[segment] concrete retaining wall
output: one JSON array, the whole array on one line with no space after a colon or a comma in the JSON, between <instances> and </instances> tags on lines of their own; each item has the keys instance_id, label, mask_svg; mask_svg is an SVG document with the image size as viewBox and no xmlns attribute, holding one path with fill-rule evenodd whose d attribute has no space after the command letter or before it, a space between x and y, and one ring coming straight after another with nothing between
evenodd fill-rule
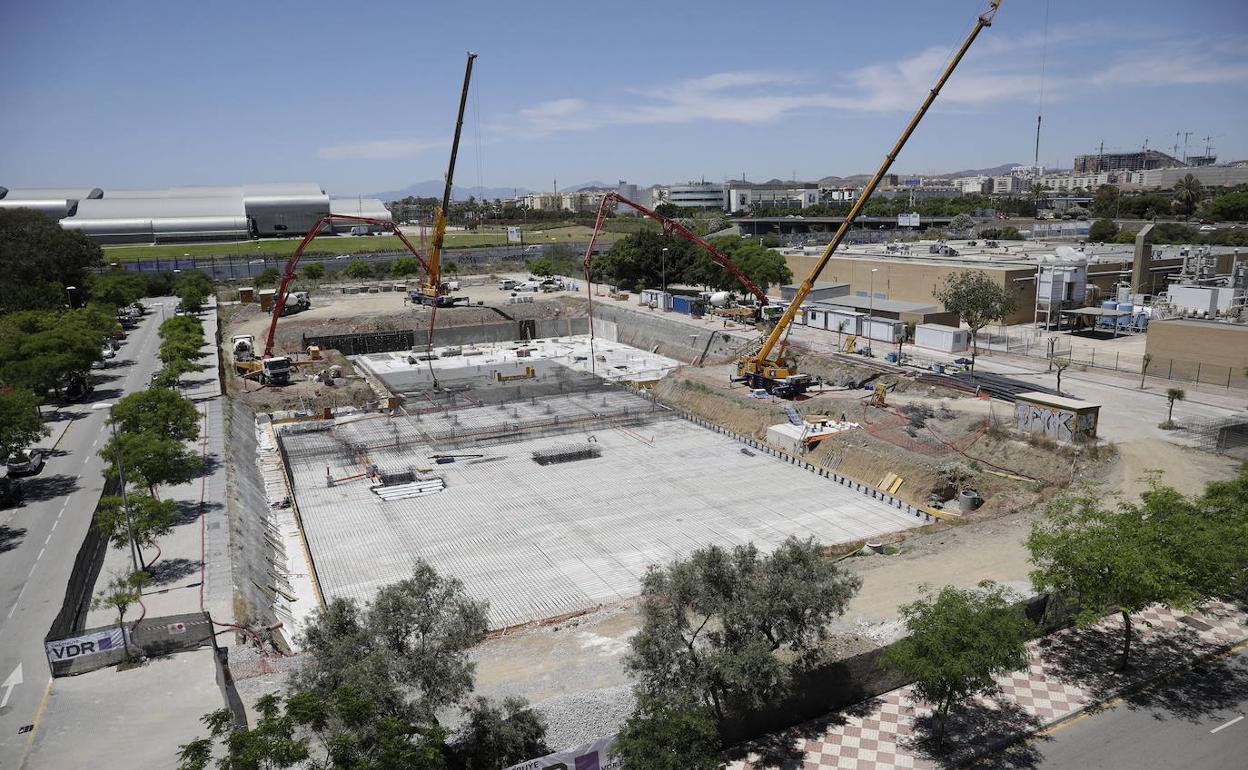
<instances>
[{"instance_id":1,"label":"concrete retaining wall","mask_svg":"<svg viewBox=\"0 0 1248 770\"><path fill-rule=\"evenodd\" d=\"M588 318L577 317L510 321L435 328L433 336L433 346L466 345L481 342L501 342L588 334ZM316 345L324 349L337 349L344 355L359 355L371 353L405 351L427 344L427 330L418 329L394 332L384 331L337 335L303 335L303 346Z\"/></svg>"},{"instance_id":2,"label":"concrete retaining wall","mask_svg":"<svg viewBox=\"0 0 1248 770\"><path fill-rule=\"evenodd\" d=\"M227 458L227 502L231 532L230 540L235 594L244 600L251 615L249 619L252 625L270 625L278 620L270 595L260 587L273 583L269 571L276 557L276 550L271 543L275 539L267 524L269 505L265 492L264 483L257 466L257 448L254 410L238 399L229 399L230 408L226 412L227 442L225 447Z\"/></svg>"},{"instance_id":3,"label":"concrete retaining wall","mask_svg":"<svg viewBox=\"0 0 1248 770\"><path fill-rule=\"evenodd\" d=\"M721 330L706 330L668 317L660 311L636 310L629 307L595 302L594 309L595 332L603 322L609 322L616 330L616 341L644 350L654 352L689 363L696 362L705 353L705 361L721 361L732 357L745 344L745 340Z\"/></svg>"}]
</instances>

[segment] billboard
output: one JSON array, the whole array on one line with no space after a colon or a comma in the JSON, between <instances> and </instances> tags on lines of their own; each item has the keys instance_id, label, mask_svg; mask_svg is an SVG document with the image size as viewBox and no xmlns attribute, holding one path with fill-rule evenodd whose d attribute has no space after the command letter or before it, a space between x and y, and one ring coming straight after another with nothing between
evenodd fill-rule
<instances>
[{"instance_id":1,"label":"billboard","mask_svg":"<svg viewBox=\"0 0 1248 770\"><path fill-rule=\"evenodd\" d=\"M911 213L903 213L898 215L897 219L899 227L920 227L920 215L916 212Z\"/></svg>"},{"instance_id":2,"label":"billboard","mask_svg":"<svg viewBox=\"0 0 1248 770\"><path fill-rule=\"evenodd\" d=\"M619 758L610 755L616 737L611 735L577 747L513 765L505 770L619 770L621 763Z\"/></svg>"},{"instance_id":3,"label":"billboard","mask_svg":"<svg viewBox=\"0 0 1248 770\"><path fill-rule=\"evenodd\" d=\"M507 231L508 243L522 243L521 228L517 226L508 226Z\"/></svg>"},{"instance_id":4,"label":"billboard","mask_svg":"<svg viewBox=\"0 0 1248 770\"><path fill-rule=\"evenodd\" d=\"M85 633L78 636L59 639L45 642L45 653L50 664L63 663L77 658L111 652L125 648L125 631L121 626L115 626Z\"/></svg>"}]
</instances>

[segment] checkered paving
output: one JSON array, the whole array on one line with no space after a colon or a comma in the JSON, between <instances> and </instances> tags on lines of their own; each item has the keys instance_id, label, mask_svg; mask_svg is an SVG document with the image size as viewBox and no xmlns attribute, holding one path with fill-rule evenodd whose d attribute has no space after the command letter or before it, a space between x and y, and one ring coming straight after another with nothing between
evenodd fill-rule
<instances>
[{"instance_id":1,"label":"checkered paving","mask_svg":"<svg viewBox=\"0 0 1248 770\"><path fill-rule=\"evenodd\" d=\"M865 716L844 715L817 737L794 737L790 746L804 757L800 770L884 770L888 768L933 768L938 765L918 751L912 738L916 721L930 714L932 709L914 697L912 688L906 687L883 695L865 704L870 709ZM1056 721L1091 703L1096 697L1093 692L1056 676L1057 668L1039 639L1029 643L1030 661L1028 668L998 678L999 692L979 700L988 709L1012 704L1043 724ZM1156 605L1131 617L1140 643L1169 636L1188 636L1202 643L1191 649L1192 656L1213 647L1248 639L1248 615L1223 602L1212 602L1196 612L1184 613ZM747 760L730 763L726 770L761 770L771 766L752 753ZM1120 630L1121 617L1108 615L1096 628L1108 631ZM1054 636L1059 637L1077 632L1067 629ZM1143 677L1157 672L1141 671ZM1050 648L1054 637L1048 638Z\"/></svg>"}]
</instances>

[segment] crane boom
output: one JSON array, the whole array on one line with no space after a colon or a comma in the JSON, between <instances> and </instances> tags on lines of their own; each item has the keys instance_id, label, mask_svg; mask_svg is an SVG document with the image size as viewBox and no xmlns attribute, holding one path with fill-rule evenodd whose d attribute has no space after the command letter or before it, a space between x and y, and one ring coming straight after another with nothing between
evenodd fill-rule
<instances>
[{"instance_id":1,"label":"crane boom","mask_svg":"<svg viewBox=\"0 0 1248 770\"><path fill-rule=\"evenodd\" d=\"M346 215L329 214L321 217L310 229L286 263L284 272L275 295L274 305L262 355L266 359L271 358L274 344L277 322L282 310L285 306L290 282L297 276L294 270L306 248L317 235L322 232L323 228L336 220L343 220L365 224L371 224L393 232L410 252L417 258L423 268L428 272L430 266L393 222L384 220Z\"/></svg>"},{"instance_id":2,"label":"crane boom","mask_svg":"<svg viewBox=\"0 0 1248 770\"><path fill-rule=\"evenodd\" d=\"M466 65L449 163L440 207L434 211L431 243L429 251L428 268L428 278L421 292L422 298L427 298L431 305L437 306L443 291L440 273L440 258L445 236L448 215L453 189L453 180L473 66L477 54L468 51Z\"/></svg>"},{"instance_id":3,"label":"crane boom","mask_svg":"<svg viewBox=\"0 0 1248 770\"><path fill-rule=\"evenodd\" d=\"M856 201L815 265L799 287L794 297L759 350L754 354L738 361L737 373L753 386L770 388L778 380L785 380L793 373L790 367L786 366L779 355L775 361L769 357L786 332L819 276L886 173L980 32L991 23L1002 0L990 0L990 5L978 18L976 23L944 69L934 85Z\"/></svg>"},{"instance_id":4,"label":"crane boom","mask_svg":"<svg viewBox=\"0 0 1248 770\"><path fill-rule=\"evenodd\" d=\"M587 249L584 264L588 283L592 256L611 202L616 202L630 207L643 215L655 220L662 225L664 234L670 235L674 234L703 248L710 254L713 260L725 268L742 283L749 292L755 296L761 305L769 303L766 294L739 269L731 261L722 251L675 220L658 213L615 192L607 192L600 203L593 233Z\"/></svg>"}]
</instances>

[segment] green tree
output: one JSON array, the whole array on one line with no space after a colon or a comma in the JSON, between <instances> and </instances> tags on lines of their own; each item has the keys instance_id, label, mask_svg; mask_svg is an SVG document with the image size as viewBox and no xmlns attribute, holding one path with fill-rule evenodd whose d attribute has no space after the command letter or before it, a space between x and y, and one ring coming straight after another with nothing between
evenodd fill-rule
<instances>
[{"instance_id":1,"label":"green tree","mask_svg":"<svg viewBox=\"0 0 1248 770\"><path fill-rule=\"evenodd\" d=\"M214 287L211 281L202 273L192 271L179 278L173 288L184 309L189 312L198 311L203 304L206 298L212 295L214 291Z\"/></svg>"},{"instance_id":2,"label":"green tree","mask_svg":"<svg viewBox=\"0 0 1248 770\"><path fill-rule=\"evenodd\" d=\"M312 659L295 675L296 687L327 699L340 685L353 685L372 699L376 713L420 722L433 721L436 710L457 703L471 690L475 665L468 658L468 650L483 638L486 628L485 605L468 597L460 580L439 576L428 563L417 562L412 577L383 587L363 611L349 600L333 599L304 629L303 646Z\"/></svg>"},{"instance_id":3,"label":"green tree","mask_svg":"<svg viewBox=\"0 0 1248 770\"><path fill-rule=\"evenodd\" d=\"M883 659L884 665L898 670L915 680L914 687L920 697L936 706L937 739L943 741L947 716L951 707L976 694L992 690L996 685L994 676L1024 668L1027 664L1025 644L1033 629L1006 589L989 581L983 581L977 589L963 590L947 586L934 596L929 593L924 598L898 608L908 634L889 648Z\"/></svg>"},{"instance_id":4,"label":"green tree","mask_svg":"<svg viewBox=\"0 0 1248 770\"><path fill-rule=\"evenodd\" d=\"M1209 203L1209 216L1216 220L1241 222L1248 219L1248 191L1236 191L1217 196Z\"/></svg>"},{"instance_id":5,"label":"green tree","mask_svg":"<svg viewBox=\"0 0 1248 770\"><path fill-rule=\"evenodd\" d=\"M68 302L66 286L85 288L88 269L101 263L102 249L80 232L63 229L57 221L38 212L26 209L0 209L0 274L5 278L0 283L0 313L28 310L61 308Z\"/></svg>"},{"instance_id":6,"label":"green tree","mask_svg":"<svg viewBox=\"0 0 1248 770\"><path fill-rule=\"evenodd\" d=\"M1184 214L1185 221L1192 213L1205 197L1205 190L1203 185L1193 174L1188 174L1175 183L1173 194L1174 207Z\"/></svg>"},{"instance_id":7,"label":"green tree","mask_svg":"<svg viewBox=\"0 0 1248 770\"><path fill-rule=\"evenodd\" d=\"M145 283L140 274L132 271L117 269L112 269L105 272L87 276L87 285L92 299L116 308L126 307L136 302L145 295Z\"/></svg>"},{"instance_id":8,"label":"green tree","mask_svg":"<svg viewBox=\"0 0 1248 770\"><path fill-rule=\"evenodd\" d=\"M1106 219L1098 219L1092 223L1089 229L1088 241L1103 243L1112 242L1114 238L1118 233L1118 227L1112 220Z\"/></svg>"},{"instance_id":9,"label":"green tree","mask_svg":"<svg viewBox=\"0 0 1248 770\"><path fill-rule=\"evenodd\" d=\"M1182 555L1165 546L1166 534L1158 519L1141 506L1124 502L1106 508L1104 496L1085 488L1060 497L1049 504L1045 518L1035 523L1026 542L1035 568L1030 577L1037 589L1077 602L1076 623L1087 626L1096 623L1109 608L1117 607L1123 621L1123 642L1118 668L1129 668L1132 633L1131 615L1155 603L1187 609L1200 597L1200 591L1188 581Z\"/></svg>"},{"instance_id":10,"label":"green tree","mask_svg":"<svg viewBox=\"0 0 1248 770\"><path fill-rule=\"evenodd\" d=\"M98 610L111 609L118 613L118 625L124 628L124 619L129 607L140 600L142 595L142 588L149 579L149 574L140 571L123 576L116 576L109 582L108 586L97 593L92 601L92 608ZM124 643L126 658L131 657L128 641ZM128 634L122 637L128 640Z\"/></svg>"},{"instance_id":11,"label":"green tree","mask_svg":"<svg viewBox=\"0 0 1248 770\"><path fill-rule=\"evenodd\" d=\"M949 230L961 237L963 237L970 233L974 226L974 221L967 213L958 213L951 221L949 225Z\"/></svg>"},{"instance_id":12,"label":"green tree","mask_svg":"<svg viewBox=\"0 0 1248 770\"><path fill-rule=\"evenodd\" d=\"M261 272L256 275L252 282L257 286L270 286L276 284L280 276L278 269L274 267L265 267Z\"/></svg>"},{"instance_id":13,"label":"green tree","mask_svg":"<svg viewBox=\"0 0 1248 770\"><path fill-rule=\"evenodd\" d=\"M527 261L526 267L532 274L543 277L547 277L552 276L555 272L555 267L552 261L544 257Z\"/></svg>"},{"instance_id":14,"label":"green tree","mask_svg":"<svg viewBox=\"0 0 1248 770\"><path fill-rule=\"evenodd\" d=\"M355 259L350 261L342 271L342 275L348 278L357 279L366 279L373 276L373 268L368 262L361 260Z\"/></svg>"},{"instance_id":15,"label":"green tree","mask_svg":"<svg viewBox=\"0 0 1248 770\"><path fill-rule=\"evenodd\" d=\"M130 510L130 528L127 521L122 498L118 496L108 496L101 498L94 519L94 526L111 540L113 547L120 549L128 547L131 530L138 548L149 548L156 545L157 541L169 533L178 514L176 502L171 500L158 500L150 495L132 494L127 497Z\"/></svg>"},{"instance_id":16,"label":"green tree","mask_svg":"<svg viewBox=\"0 0 1248 770\"><path fill-rule=\"evenodd\" d=\"M373 278L383 278L391 273L392 265L388 262L380 261L372 263Z\"/></svg>"},{"instance_id":17,"label":"green tree","mask_svg":"<svg viewBox=\"0 0 1248 770\"><path fill-rule=\"evenodd\" d=\"M324 277L325 273L325 268L322 262L311 262L301 267L299 272L302 277L313 280L318 280Z\"/></svg>"},{"instance_id":18,"label":"green tree","mask_svg":"<svg viewBox=\"0 0 1248 770\"><path fill-rule=\"evenodd\" d=\"M1109 219L1114 217L1118 214L1121 195L1120 189L1116 186L1107 184L1099 187L1094 196L1091 209L1092 213L1099 217Z\"/></svg>"},{"instance_id":19,"label":"green tree","mask_svg":"<svg viewBox=\"0 0 1248 770\"><path fill-rule=\"evenodd\" d=\"M418 259L411 256L404 256L397 258L393 264L393 274L397 276L410 276L419 275L423 269Z\"/></svg>"},{"instance_id":20,"label":"green tree","mask_svg":"<svg viewBox=\"0 0 1248 770\"><path fill-rule=\"evenodd\" d=\"M1169 388L1166 392L1166 396L1168 404L1168 413L1166 422L1167 426L1173 426L1173 410L1175 402L1185 400L1186 396L1185 390L1180 388Z\"/></svg>"},{"instance_id":21,"label":"green tree","mask_svg":"<svg viewBox=\"0 0 1248 770\"><path fill-rule=\"evenodd\" d=\"M823 557L821 547L813 541L790 538L771 554L764 557L752 544L727 550L712 545L664 567L650 567L642 581L642 628L633 638L625 666L635 680L639 695L657 697L682 692L710 706L721 722L729 711L740 711L775 702L787 692L792 669L812 653L828 622L841 613L860 585L859 578L841 573L835 564Z\"/></svg>"},{"instance_id":22,"label":"green tree","mask_svg":"<svg viewBox=\"0 0 1248 770\"><path fill-rule=\"evenodd\" d=\"M641 696L638 705L617 736L613 749L614 755L620 757L622 770L715 770L721 766L719 736L713 711L694 697L678 691L669 695Z\"/></svg>"},{"instance_id":23,"label":"green tree","mask_svg":"<svg viewBox=\"0 0 1248 770\"><path fill-rule=\"evenodd\" d=\"M947 276L942 287L934 294L943 304L946 310L958 314L962 322L970 329L972 338L972 359L971 370L973 375L977 351L977 333L991 322L999 322L1015 310L1017 303L1017 294L1009 288L998 284L981 270L964 270Z\"/></svg>"},{"instance_id":24,"label":"green tree","mask_svg":"<svg viewBox=\"0 0 1248 770\"><path fill-rule=\"evenodd\" d=\"M792 282L792 273L782 255L771 249L760 246L755 240L731 236L721 236L711 241L739 270L764 291L770 286ZM697 249L694 258L682 277L684 282L725 290L744 291L745 287L739 280L717 262L703 249Z\"/></svg>"},{"instance_id":25,"label":"green tree","mask_svg":"<svg viewBox=\"0 0 1248 770\"><path fill-rule=\"evenodd\" d=\"M119 431L128 433L149 432L183 441L193 441L199 438L200 415L193 402L171 390L157 388L136 392L121 399L111 408L111 420L116 424Z\"/></svg>"},{"instance_id":26,"label":"green tree","mask_svg":"<svg viewBox=\"0 0 1248 770\"><path fill-rule=\"evenodd\" d=\"M154 497L156 488L162 485L175 485L190 482L199 472L203 465L201 457L187 449L181 441L148 432L134 433L120 433L109 439L99 454L108 463L104 472L110 477L117 476L118 449L127 480L147 487L149 493Z\"/></svg>"},{"instance_id":27,"label":"green tree","mask_svg":"<svg viewBox=\"0 0 1248 770\"><path fill-rule=\"evenodd\" d=\"M545 727L541 719L523 698L510 697L497 704L483 697L476 697L463 709L465 719L451 746L455 766L464 770L498 770L548 753L552 750L545 744Z\"/></svg>"},{"instance_id":28,"label":"green tree","mask_svg":"<svg viewBox=\"0 0 1248 770\"><path fill-rule=\"evenodd\" d=\"M85 377L91 366L99 357L104 342L119 326L113 314L101 311L96 305L69 311L25 311L0 317L0 384L29 390L41 398L50 389L58 392L67 381L75 377Z\"/></svg>"},{"instance_id":29,"label":"green tree","mask_svg":"<svg viewBox=\"0 0 1248 770\"><path fill-rule=\"evenodd\" d=\"M8 388L0 388L0 458L15 456L48 435L50 431L44 424L38 411L38 400L31 391Z\"/></svg>"},{"instance_id":30,"label":"green tree","mask_svg":"<svg viewBox=\"0 0 1248 770\"><path fill-rule=\"evenodd\" d=\"M256 708L260 715L254 727L237 729L230 709L218 710L202 717L210 735L180 746L178 770L206 770L214 761L219 770L269 770L273 768L305 767L326 770L441 770L445 769L443 733L437 728L368 713L367 698L346 687L328 701L304 692L291 693L283 704L280 695L266 694L257 701Z\"/></svg>"},{"instance_id":31,"label":"green tree","mask_svg":"<svg viewBox=\"0 0 1248 770\"><path fill-rule=\"evenodd\" d=\"M1061 381L1064 371L1072 365L1072 358L1065 356L1051 358L1051 365L1056 374L1056 389L1059 395L1062 393L1061 386Z\"/></svg>"}]
</instances>

